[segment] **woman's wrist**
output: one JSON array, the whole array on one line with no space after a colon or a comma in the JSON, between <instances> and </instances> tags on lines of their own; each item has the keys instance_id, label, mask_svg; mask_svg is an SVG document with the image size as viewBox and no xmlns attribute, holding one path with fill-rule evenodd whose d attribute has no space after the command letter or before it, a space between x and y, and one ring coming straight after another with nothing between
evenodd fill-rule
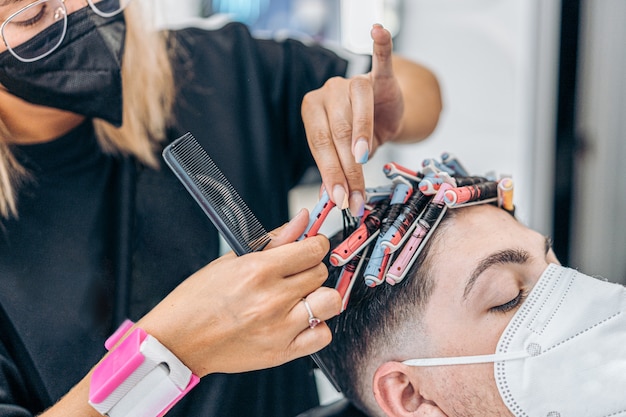
<instances>
[{"instance_id":1,"label":"woman's wrist","mask_svg":"<svg viewBox=\"0 0 626 417\"><path fill-rule=\"evenodd\" d=\"M183 362L155 338L139 327L134 327L132 322L126 321L105 343L106 348L113 350L95 367L91 377L89 393L89 403L101 414L113 417L138 413L146 417L162 416L193 388L200 381Z\"/></svg>"}]
</instances>

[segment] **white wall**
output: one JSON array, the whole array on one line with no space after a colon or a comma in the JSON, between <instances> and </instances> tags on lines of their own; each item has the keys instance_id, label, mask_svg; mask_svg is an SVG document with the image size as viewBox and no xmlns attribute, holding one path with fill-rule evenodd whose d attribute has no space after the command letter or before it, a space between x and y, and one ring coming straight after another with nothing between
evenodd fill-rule
<instances>
[{"instance_id":1,"label":"white wall","mask_svg":"<svg viewBox=\"0 0 626 417\"><path fill-rule=\"evenodd\" d=\"M511 174L516 182L515 199L521 220L546 233L550 231L551 180L557 68L559 0L411 0L405 2L402 25L396 44L399 53L424 63L436 72L441 84L445 107L439 127L431 138L422 144L394 149L382 158L392 158L409 166L426 157L437 157L444 151L455 153L471 173L483 174L490 170Z\"/></svg>"},{"instance_id":2,"label":"white wall","mask_svg":"<svg viewBox=\"0 0 626 417\"><path fill-rule=\"evenodd\" d=\"M157 27L169 26L176 26L182 22L186 22L191 18L198 16L200 12L200 0L141 0L146 4L150 4L150 8L154 11L154 17Z\"/></svg>"}]
</instances>

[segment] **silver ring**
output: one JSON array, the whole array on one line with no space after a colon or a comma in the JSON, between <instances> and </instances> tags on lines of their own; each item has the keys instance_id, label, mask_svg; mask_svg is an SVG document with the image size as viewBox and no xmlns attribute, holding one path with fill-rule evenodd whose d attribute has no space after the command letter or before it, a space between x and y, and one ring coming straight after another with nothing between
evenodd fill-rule
<instances>
[{"instance_id":1,"label":"silver ring","mask_svg":"<svg viewBox=\"0 0 626 417\"><path fill-rule=\"evenodd\" d=\"M317 325L321 323L321 321L319 318L315 317L309 304L305 298L301 298L307 311L309 315L308 322L311 329L315 328Z\"/></svg>"}]
</instances>

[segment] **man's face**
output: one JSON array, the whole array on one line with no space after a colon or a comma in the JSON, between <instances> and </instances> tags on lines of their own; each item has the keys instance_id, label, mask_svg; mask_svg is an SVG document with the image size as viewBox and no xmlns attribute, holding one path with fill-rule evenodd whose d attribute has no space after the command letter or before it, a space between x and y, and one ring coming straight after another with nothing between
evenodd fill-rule
<instances>
[{"instance_id":1,"label":"man's face","mask_svg":"<svg viewBox=\"0 0 626 417\"><path fill-rule=\"evenodd\" d=\"M464 208L442 231L431 250L434 290L424 312L424 343L416 349L414 358L481 355L494 353L501 334L549 263L558 263L545 237L521 224L503 210L487 205ZM485 416L510 414L500 398L493 375L493 363L469 365L441 366L407 369L408 373L420 378L423 398L432 402L446 415L472 415Z\"/></svg>"}]
</instances>

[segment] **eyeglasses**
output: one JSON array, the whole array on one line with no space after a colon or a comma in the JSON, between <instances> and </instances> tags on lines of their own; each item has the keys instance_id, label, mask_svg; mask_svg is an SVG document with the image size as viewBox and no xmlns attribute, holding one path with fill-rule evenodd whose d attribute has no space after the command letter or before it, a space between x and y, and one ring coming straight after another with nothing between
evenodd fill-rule
<instances>
[{"instance_id":1,"label":"eyeglasses","mask_svg":"<svg viewBox=\"0 0 626 417\"><path fill-rule=\"evenodd\" d=\"M67 18L69 5L77 2L73 0L37 0L11 14L0 26L0 35L8 51L19 60L23 62L32 62L46 57L57 49L65 37L67 29ZM132 0L87 0L86 2L93 11L98 15L106 18L114 16L122 12ZM84 6L70 8L70 13Z\"/></svg>"}]
</instances>

